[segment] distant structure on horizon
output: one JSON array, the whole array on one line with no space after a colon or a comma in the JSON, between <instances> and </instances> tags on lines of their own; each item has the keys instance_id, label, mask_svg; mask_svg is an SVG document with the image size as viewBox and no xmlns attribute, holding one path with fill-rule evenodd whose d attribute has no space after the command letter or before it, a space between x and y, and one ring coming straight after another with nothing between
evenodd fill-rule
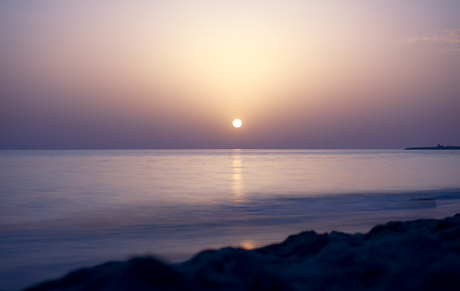
<instances>
[{"instance_id":1,"label":"distant structure on horizon","mask_svg":"<svg viewBox=\"0 0 460 291\"><path fill-rule=\"evenodd\" d=\"M460 150L460 146L444 146L440 144L439 143L437 147L416 147L406 148L403 150Z\"/></svg>"}]
</instances>

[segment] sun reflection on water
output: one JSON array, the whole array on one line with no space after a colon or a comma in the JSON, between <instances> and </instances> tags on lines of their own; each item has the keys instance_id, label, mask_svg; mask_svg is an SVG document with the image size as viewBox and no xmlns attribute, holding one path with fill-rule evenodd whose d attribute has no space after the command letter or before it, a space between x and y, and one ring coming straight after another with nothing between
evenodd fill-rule
<instances>
[{"instance_id":1,"label":"sun reflection on water","mask_svg":"<svg viewBox=\"0 0 460 291\"><path fill-rule=\"evenodd\" d=\"M245 196L242 190L242 164L241 155L239 151L235 150L233 155L232 166L232 173L233 187L232 187L236 203L240 203L244 201L244 196Z\"/></svg>"},{"instance_id":2,"label":"sun reflection on water","mask_svg":"<svg viewBox=\"0 0 460 291\"><path fill-rule=\"evenodd\" d=\"M252 240L245 240L240 243L240 247L246 250L251 250L255 248L256 246L255 247L255 242Z\"/></svg>"}]
</instances>

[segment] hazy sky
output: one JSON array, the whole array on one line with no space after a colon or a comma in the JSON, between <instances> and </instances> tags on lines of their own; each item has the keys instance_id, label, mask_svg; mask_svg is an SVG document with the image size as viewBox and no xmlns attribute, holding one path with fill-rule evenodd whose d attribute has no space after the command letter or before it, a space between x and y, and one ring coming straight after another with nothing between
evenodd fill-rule
<instances>
[{"instance_id":1,"label":"hazy sky","mask_svg":"<svg viewBox=\"0 0 460 291\"><path fill-rule=\"evenodd\" d=\"M428 0L345 1L235 0L185 0L77 1L44 0L40 1L0 1L0 149L111 148L402 148L411 146L460 145L460 0ZM244 122L240 129L233 128L232 122L237 117Z\"/></svg>"}]
</instances>

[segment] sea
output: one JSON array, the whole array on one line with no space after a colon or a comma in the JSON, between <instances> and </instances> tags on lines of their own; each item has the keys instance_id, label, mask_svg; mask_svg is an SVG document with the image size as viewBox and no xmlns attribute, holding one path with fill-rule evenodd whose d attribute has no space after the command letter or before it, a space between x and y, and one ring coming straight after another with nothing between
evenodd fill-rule
<instances>
[{"instance_id":1,"label":"sea","mask_svg":"<svg viewBox=\"0 0 460 291\"><path fill-rule=\"evenodd\" d=\"M0 290L18 290L49 279L54 279L78 268L89 267L109 261L121 261L136 256L151 255L170 264L185 261L201 250L234 247L251 249L283 241L288 236L302 231L364 233L376 225L396 220L442 218L460 213L460 151L348 150L230 150L40 150L0 151Z\"/></svg>"}]
</instances>

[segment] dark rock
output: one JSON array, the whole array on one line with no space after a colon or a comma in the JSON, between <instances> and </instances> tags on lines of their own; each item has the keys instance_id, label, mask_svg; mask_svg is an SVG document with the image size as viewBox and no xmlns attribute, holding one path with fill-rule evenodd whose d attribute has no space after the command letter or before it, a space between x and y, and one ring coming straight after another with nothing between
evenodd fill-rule
<instances>
[{"instance_id":1,"label":"dark rock","mask_svg":"<svg viewBox=\"0 0 460 291\"><path fill-rule=\"evenodd\" d=\"M44 283L28 290L38 291L61 290L65 291L98 290L277 290L460 290L460 214L441 220L419 220L403 222L392 222L374 227L368 234L350 234L335 232L320 234L310 231L288 237L284 242L253 250L233 248L201 252L186 262L169 266L150 258L139 258L124 262L108 263L95 267L74 272L61 279Z\"/></svg>"},{"instance_id":2,"label":"dark rock","mask_svg":"<svg viewBox=\"0 0 460 291\"><path fill-rule=\"evenodd\" d=\"M26 290L31 291L39 291L64 290L69 291L78 290L95 291L124 290L136 290L140 291L155 290L192 290L182 276L171 267L164 264L152 258L135 258L125 262L110 262L95 267L82 269L71 273L60 279L44 283Z\"/></svg>"}]
</instances>

